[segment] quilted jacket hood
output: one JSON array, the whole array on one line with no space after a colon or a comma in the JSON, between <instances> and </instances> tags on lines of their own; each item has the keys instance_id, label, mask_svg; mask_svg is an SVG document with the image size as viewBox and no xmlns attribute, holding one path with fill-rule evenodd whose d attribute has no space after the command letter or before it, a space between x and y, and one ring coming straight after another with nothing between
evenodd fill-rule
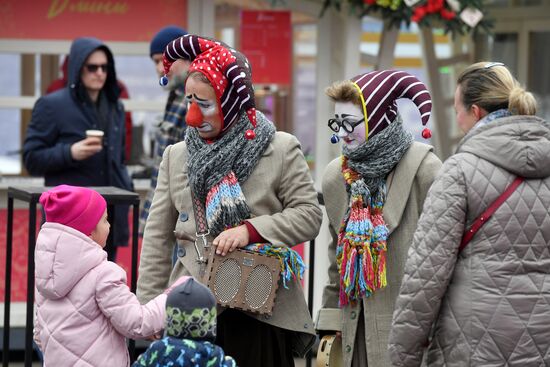
<instances>
[{"instance_id":1,"label":"quilted jacket hood","mask_svg":"<svg viewBox=\"0 0 550 367\"><path fill-rule=\"evenodd\" d=\"M70 227L55 223L46 222L42 227L37 239L36 251L42 251L50 256L41 256L41 261L35 261L36 288L46 299L58 299L66 296L81 279L87 273L106 259L107 254L98 244L82 233Z\"/></svg>"},{"instance_id":2,"label":"quilted jacket hood","mask_svg":"<svg viewBox=\"0 0 550 367\"><path fill-rule=\"evenodd\" d=\"M460 143L457 152L464 152L471 153L517 175L528 178L542 178L550 176L550 165L548 165L548 157L550 157L550 127L543 119L533 116L512 116L498 119L467 134Z\"/></svg>"}]
</instances>

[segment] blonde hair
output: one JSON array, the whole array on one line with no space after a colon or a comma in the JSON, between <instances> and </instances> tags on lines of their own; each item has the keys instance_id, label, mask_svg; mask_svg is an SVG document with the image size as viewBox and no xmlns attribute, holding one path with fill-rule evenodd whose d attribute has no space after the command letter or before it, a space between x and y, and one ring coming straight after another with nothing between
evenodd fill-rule
<instances>
[{"instance_id":1,"label":"blonde hair","mask_svg":"<svg viewBox=\"0 0 550 367\"><path fill-rule=\"evenodd\" d=\"M325 93L332 101L337 102L351 102L363 109L361 97L357 88L351 81L347 80L345 81L335 82L330 86L325 89Z\"/></svg>"},{"instance_id":2,"label":"blonde hair","mask_svg":"<svg viewBox=\"0 0 550 367\"><path fill-rule=\"evenodd\" d=\"M466 108L470 108L474 104L482 108L489 113L506 108L514 115L535 115L537 104L533 95L524 89L503 64L486 62L480 62L471 65L462 72L457 81L460 88L463 103Z\"/></svg>"}]
</instances>

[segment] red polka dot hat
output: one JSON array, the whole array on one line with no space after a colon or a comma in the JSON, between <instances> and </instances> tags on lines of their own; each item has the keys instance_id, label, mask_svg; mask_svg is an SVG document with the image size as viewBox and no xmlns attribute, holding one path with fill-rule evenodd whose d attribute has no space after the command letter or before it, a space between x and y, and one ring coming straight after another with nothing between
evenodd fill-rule
<instances>
[{"instance_id":1,"label":"red polka dot hat","mask_svg":"<svg viewBox=\"0 0 550 367\"><path fill-rule=\"evenodd\" d=\"M243 108L246 113L254 129L256 125L256 117L254 95L251 79L251 69L247 59L243 54L218 41L211 39L188 34L172 41L166 46L163 59L165 74L168 73L173 62L178 59L186 59L192 62L188 73L196 71L205 75L214 89L220 108L219 113L224 125L222 131L227 130L236 119ZM245 135L248 139L253 139L256 135L251 128ZM161 80L161 84L166 84L167 80L165 75Z\"/></svg>"}]
</instances>

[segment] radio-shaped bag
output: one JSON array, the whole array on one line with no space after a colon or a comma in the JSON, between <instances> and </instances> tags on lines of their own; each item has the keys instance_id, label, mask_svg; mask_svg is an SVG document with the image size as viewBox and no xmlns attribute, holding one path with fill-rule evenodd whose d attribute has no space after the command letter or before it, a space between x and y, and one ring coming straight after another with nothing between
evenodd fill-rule
<instances>
[{"instance_id":1,"label":"radio-shaped bag","mask_svg":"<svg viewBox=\"0 0 550 367\"><path fill-rule=\"evenodd\" d=\"M217 255L214 246L209 246L205 252L207 260L203 279L203 283L208 286L213 293L219 305L227 307L260 314L271 315L272 313L280 276L280 260L276 257L241 249L237 249L223 256Z\"/></svg>"},{"instance_id":2,"label":"radio-shaped bag","mask_svg":"<svg viewBox=\"0 0 550 367\"><path fill-rule=\"evenodd\" d=\"M219 305L225 307L262 314L271 315L273 310L281 270L280 261L278 257L240 249L236 249L223 256L216 254L215 247L207 239L209 232L204 206L191 192L195 217L196 229L195 249L198 256L197 260L200 265L200 274L202 282L212 291ZM202 255L199 247L203 248ZM198 242L203 242L200 246Z\"/></svg>"}]
</instances>

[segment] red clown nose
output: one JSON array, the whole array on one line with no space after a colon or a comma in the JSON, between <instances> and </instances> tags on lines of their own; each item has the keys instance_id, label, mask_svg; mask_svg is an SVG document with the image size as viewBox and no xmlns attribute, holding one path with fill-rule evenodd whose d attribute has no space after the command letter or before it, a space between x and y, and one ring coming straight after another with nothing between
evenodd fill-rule
<instances>
[{"instance_id":1,"label":"red clown nose","mask_svg":"<svg viewBox=\"0 0 550 367\"><path fill-rule=\"evenodd\" d=\"M203 122L204 118L201 110L197 103L193 101L188 111L187 112L185 120L186 120L187 125L194 127L200 127Z\"/></svg>"}]
</instances>

